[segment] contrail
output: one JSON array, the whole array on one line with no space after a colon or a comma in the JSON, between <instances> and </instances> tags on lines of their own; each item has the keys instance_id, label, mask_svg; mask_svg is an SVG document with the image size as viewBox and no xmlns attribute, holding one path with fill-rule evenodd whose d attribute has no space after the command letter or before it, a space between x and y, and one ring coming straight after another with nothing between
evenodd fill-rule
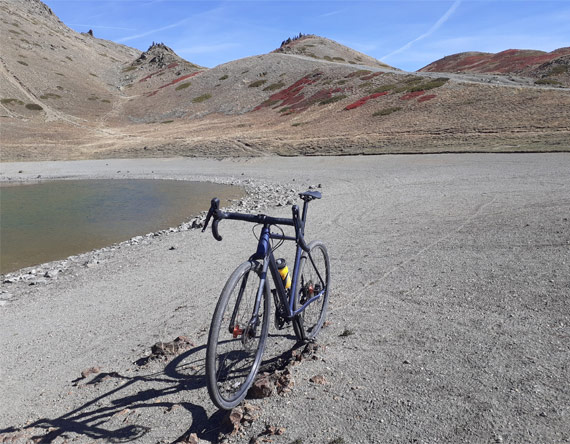
<instances>
[{"instance_id":1,"label":"contrail","mask_svg":"<svg viewBox=\"0 0 570 444\"><path fill-rule=\"evenodd\" d=\"M169 25L159 28L144 32L144 33L129 36L121 38L116 40L116 42L120 43L132 40L150 35L162 31L180 26L187 22L190 18L185 18L185 19Z\"/></svg>"},{"instance_id":2,"label":"contrail","mask_svg":"<svg viewBox=\"0 0 570 444\"><path fill-rule=\"evenodd\" d=\"M423 39L429 36L433 33L438 29L446 22L459 6L462 0L456 0L453 4L437 22L425 33L414 39L398 49L381 58L383 60L401 52L411 47L414 43Z\"/></svg>"}]
</instances>

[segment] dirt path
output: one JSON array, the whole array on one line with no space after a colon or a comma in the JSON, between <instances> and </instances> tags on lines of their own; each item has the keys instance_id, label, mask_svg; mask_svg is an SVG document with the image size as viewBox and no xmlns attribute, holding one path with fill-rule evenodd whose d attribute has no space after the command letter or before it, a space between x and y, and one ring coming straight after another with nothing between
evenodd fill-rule
<instances>
[{"instance_id":1,"label":"dirt path","mask_svg":"<svg viewBox=\"0 0 570 444\"><path fill-rule=\"evenodd\" d=\"M284 427L284 434L270 436L274 443L499 442L567 442L570 438L569 308L570 280L570 156L566 154L491 155L486 154L320 158L257 158L245 160L155 159L5 164L0 165L1 180L66 177L252 178L299 188L321 184L322 200L312 203L306 237L322 239L330 249L333 282L328 326L322 331L316 356L290 368L294 384L290 393L250 402L259 407L258 418L227 442L249 443L269 426ZM255 245L249 228L238 222L221 222L222 244L196 230L171 234L113 250L96 262L74 267L41 285L2 284L0 349L1 375L0 432L23 441L41 435L48 442L171 442L195 432L202 442L216 442L224 416L212 406L204 386L202 361L209 322L224 280ZM157 341L170 341L185 335L193 345L175 359L141 362ZM272 331L266 358L272 362L294 345L284 332ZM289 215L289 208L268 209L271 214ZM80 375L95 366L99 373ZM309 381L320 374L323 384Z\"/></svg>"}]
</instances>

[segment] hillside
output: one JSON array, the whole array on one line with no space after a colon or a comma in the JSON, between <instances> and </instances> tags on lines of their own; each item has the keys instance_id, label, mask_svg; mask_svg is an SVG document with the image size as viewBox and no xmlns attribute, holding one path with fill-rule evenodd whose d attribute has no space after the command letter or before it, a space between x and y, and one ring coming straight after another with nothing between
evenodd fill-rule
<instances>
[{"instance_id":1,"label":"hillside","mask_svg":"<svg viewBox=\"0 0 570 444\"><path fill-rule=\"evenodd\" d=\"M569 57L562 49L558 56L531 66L535 77L511 77L483 74L443 74L428 72L406 73L324 37L308 35L286 41L274 52L236 60L208 69L182 59L164 43L153 44L144 52L69 29L40 0L0 0L3 46L0 68L0 121L2 128L2 157L3 161L154 156L204 156L390 153L401 152L567 150L570 130L570 90L538 82L536 76L558 73L556 78L563 78Z\"/></svg>"},{"instance_id":2,"label":"hillside","mask_svg":"<svg viewBox=\"0 0 570 444\"><path fill-rule=\"evenodd\" d=\"M509 49L498 53L466 52L447 56L420 69L421 72L475 73L513 74L534 78L538 84L570 86L570 47L564 47L548 53L542 51Z\"/></svg>"}]
</instances>

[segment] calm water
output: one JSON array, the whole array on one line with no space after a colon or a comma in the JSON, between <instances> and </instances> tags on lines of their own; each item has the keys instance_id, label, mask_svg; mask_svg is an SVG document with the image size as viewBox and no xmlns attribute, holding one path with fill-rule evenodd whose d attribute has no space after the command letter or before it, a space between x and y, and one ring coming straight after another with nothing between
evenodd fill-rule
<instances>
[{"instance_id":1,"label":"calm water","mask_svg":"<svg viewBox=\"0 0 570 444\"><path fill-rule=\"evenodd\" d=\"M242 197L244 193L240 188L209 183L166 180L76 180L48 182L37 184L0 186L0 273L6 273L20 268L58 259L105 246L151 232L178 225L191 216L208 209L211 197L219 197L222 203Z\"/></svg>"}]
</instances>

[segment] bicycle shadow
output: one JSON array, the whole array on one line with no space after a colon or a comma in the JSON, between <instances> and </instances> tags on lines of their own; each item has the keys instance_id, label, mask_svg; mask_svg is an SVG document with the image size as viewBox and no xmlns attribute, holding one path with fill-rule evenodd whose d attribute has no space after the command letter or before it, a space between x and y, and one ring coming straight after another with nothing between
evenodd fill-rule
<instances>
[{"instance_id":1,"label":"bicycle shadow","mask_svg":"<svg viewBox=\"0 0 570 444\"><path fill-rule=\"evenodd\" d=\"M146 414L140 414L146 410L159 409L164 412L181 406L191 415L192 425L189 433L197 433L200 439L215 441L219 433L223 428L221 418L224 412L216 412L209 417L203 406L185 401L166 401L162 399L181 392L197 390L205 386L204 361L202 357L206 345L200 345L177 356L165 365L164 370L136 376L125 376L115 372L98 374L88 382L76 385L76 390L84 390L104 384L109 385L112 381L116 386L96 396L83 404L56 418L43 418L26 425L22 430L28 430L35 434L30 440L37 443L49 443L58 438L66 439L75 434L96 440L100 439L111 443L137 441L149 432L151 428L140 423L130 424L124 427L125 416L144 418ZM23 431L14 427L0 429L0 434L16 433Z\"/></svg>"},{"instance_id":2,"label":"bicycle shadow","mask_svg":"<svg viewBox=\"0 0 570 444\"><path fill-rule=\"evenodd\" d=\"M139 440L152 429L146 425L140 424L123 425L128 418L145 418L144 410L151 416L153 409L160 409L162 414L166 411L181 407L190 415L192 425L173 442L182 441L192 433L196 433L199 439L216 443L220 434L231 432L231 425L224 420L227 415L227 411L219 410L210 415L203 406L187 401L165 401L164 398L184 392L197 390L205 387L206 382L204 357L206 345L200 345L180 354L167 363L163 370L135 376L125 376L115 372L97 374L94 378L85 383L76 385L77 390L93 388L114 382L116 386L99 394L83 404L56 418L42 418L27 425L22 429L11 427L0 429L0 435L29 431L32 435L28 437L32 443L50 443L58 438L69 439L72 434L113 443L128 442ZM291 352L300 346L296 344L283 352L279 351L266 356L261 365L261 370L278 368L291 359ZM286 341L295 338L288 335L271 335Z\"/></svg>"}]
</instances>

